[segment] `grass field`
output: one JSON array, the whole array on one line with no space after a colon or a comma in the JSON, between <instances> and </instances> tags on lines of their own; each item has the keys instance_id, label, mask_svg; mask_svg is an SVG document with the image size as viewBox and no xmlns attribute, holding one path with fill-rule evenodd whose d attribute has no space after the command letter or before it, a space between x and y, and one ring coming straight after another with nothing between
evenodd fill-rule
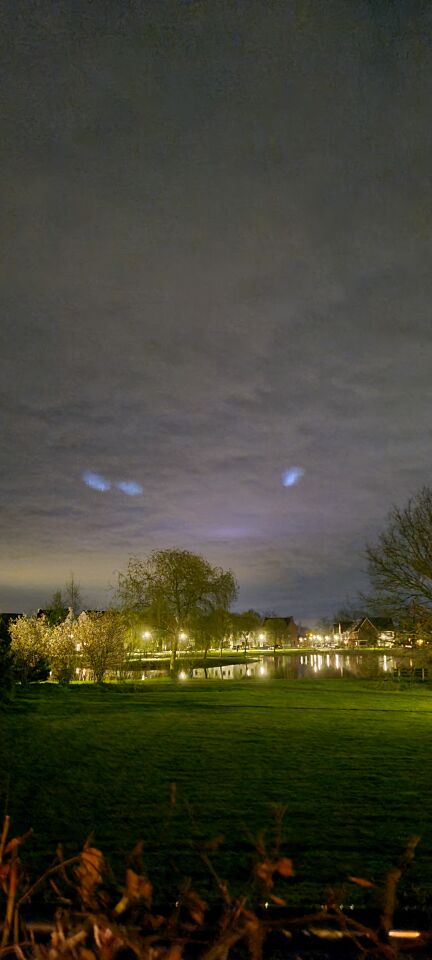
<instances>
[{"instance_id":1,"label":"grass field","mask_svg":"<svg viewBox=\"0 0 432 960\"><path fill-rule=\"evenodd\" d=\"M423 893L432 894L432 693L417 685L405 690L391 684L357 681L305 681L145 683L141 692L118 692L113 688L37 686L19 694L10 713L1 716L0 761L1 765L0 810L7 795L15 833L31 826L36 830L26 849L34 872L46 865L60 840L71 853L94 831L95 843L117 862L139 837L144 840L147 866L164 887L173 871L193 869L190 837L195 830L209 838L222 831L228 840L217 855L222 874L241 875L252 835L270 823L270 804L286 804L285 853L293 857L298 876L291 894L305 903L317 899L324 884L340 882L348 873L379 879L411 834L423 835L410 881ZM177 782L178 803L169 816L169 783ZM190 824L184 801L190 803L195 823Z\"/></svg>"}]
</instances>

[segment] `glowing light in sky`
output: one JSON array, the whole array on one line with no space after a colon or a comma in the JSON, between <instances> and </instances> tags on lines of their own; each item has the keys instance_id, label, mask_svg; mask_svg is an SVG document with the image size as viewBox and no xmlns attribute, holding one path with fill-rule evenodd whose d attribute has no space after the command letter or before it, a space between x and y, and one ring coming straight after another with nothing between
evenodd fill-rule
<instances>
[{"instance_id":1,"label":"glowing light in sky","mask_svg":"<svg viewBox=\"0 0 432 960\"><path fill-rule=\"evenodd\" d=\"M282 484L286 487L290 487L296 485L303 475L304 475L305 471L302 467L292 467L282 473Z\"/></svg>"},{"instance_id":2,"label":"glowing light in sky","mask_svg":"<svg viewBox=\"0 0 432 960\"><path fill-rule=\"evenodd\" d=\"M92 489L96 490L100 492L105 492L109 490L111 486L110 482L106 480L103 476L97 474L90 471L83 471L82 478L86 484L88 486Z\"/></svg>"},{"instance_id":3,"label":"glowing light in sky","mask_svg":"<svg viewBox=\"0 0 432 960\"><path fill-rule=\"evenodd\" d=\"M122 481L117 484L118 489L129 496L136 496L142 494L143 488L139 483L132 481Z\"/></svg>"}]
</instances>

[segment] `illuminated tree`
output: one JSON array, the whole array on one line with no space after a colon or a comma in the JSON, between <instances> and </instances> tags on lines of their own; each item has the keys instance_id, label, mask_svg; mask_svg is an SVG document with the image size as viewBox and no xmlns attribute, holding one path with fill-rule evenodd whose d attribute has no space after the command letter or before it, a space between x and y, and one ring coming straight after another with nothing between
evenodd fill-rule
<instances>
[{"instance_id":1,"label":"illuminated tree","mask_svg":"<svg viewBox=\"0 0 432 960\"><path fill-rule=\"evenodd\" d=\"M11 649L14 659L14 667L17 678L23 683L46 678L48 674L49 636L50 629L46 617L27 616L23 615L10 624Z\"/></svg>"},{"instance_id":2,"label":"illuminated tree","mask_svg":"<svg viewBox=\"0 0 432 960\"><path fill-rule=\"evenodd\" d=\"M277 646L282 646L287 639L287 625L285 620L270 614L268 618L263 625L263 629L273 647L273 652L275 655Z\"/></svg>"},{"instance_id":3,"label":"illuminated tree","mask_svg":"<svg viewBox=\"0 0 432 960\"><path fill-rule=\"evenodd\" d=\"M261 626L261 617L255 610L250 610L239 613L231 613L231 632L233 640L241 642L244 648L245 655L246 654L248 645Z\"/></svg>"},{"instance_id":4,"label":"illuminated tree","mask_svg":"<svg viewBox=\"0 0 432 960\"><path fill-rule=\"evenodd\" d=\"M63 684L67 684L74 678L79 657L77 649L77 640L75 636L75 628L76 622L70 615L66 619L52 627L48 633L48 640L49 658L53 679Z\"/></svg>"},{"instance_id":5,"label":"illuminated tree","mask_svg":"<svg viewBox=\"0 0 432 960\"><path fill-rule=\"evenodd\" d=\"M366 550L369 576L374 592L373 598L369 602L397 619L403 632L407 631L417 638L432 639L432 489L425 487L409 501L404 510L394 507L389 515L386 528L380 535L375 545L369 545Z\"/></svg>"},{"instance_id":6,"label":"illuminated tree","mask_svg":"<svg viewBox=\"0 0 432 960\"><path fill-rule=\"evenodd\" d=\"M209 649L213 646L217 646L222 650L224 641L230 632L231 622L231 616L228 611L221 608L215 608L200 614L192 619L191 627L191 631L195 641L195 646L204 653L204 660L206 660Z\"/></svg>"},{"instance_id":7,"label":"illuminated tree","mask_svg":"<svg viewBox=\"0 0 432 960\"><path fill-rule=\"evenodd\" d=\"M151 622L151 615L145 616L142 612L131 609L123 609L121 612L124 624L124 636L127 647L134 653L140 655L144 655L155 652L160 649L161 639L159 633Z\"/></svg>"},{"instance_id":8,"label":"illuminated tree","mask_svg":"<svg viewBox=\"0 0 432 960\"><path fill-rule=\"evenodd\" d=\"M126 607L144 612L155 628L164 632L171 646L171 670L175 668L179 641L181 632L189 629L198 618L215 608L228 609L236 596L238 588L233 573L213 566L201 556L185 550L175 549L155 550L144 560L134 557L129 560L127 572L119 576L119 596Z\"/></svg>"},{"instance_id":9,"label":"illuminated tree","mask_svg":"<svg viewBox=\"0 0 432 960\"><path fill-rule=\"evenodd\" d=\"M83 613L74 623L74 636L82 665L91 671L94 682L99 683L103 682L107 673L113 671L117 672L122 671L126 652L126 647L124 635L124 620L117 610L109 610L105 612Z\"/></svg>"}]
</instances>

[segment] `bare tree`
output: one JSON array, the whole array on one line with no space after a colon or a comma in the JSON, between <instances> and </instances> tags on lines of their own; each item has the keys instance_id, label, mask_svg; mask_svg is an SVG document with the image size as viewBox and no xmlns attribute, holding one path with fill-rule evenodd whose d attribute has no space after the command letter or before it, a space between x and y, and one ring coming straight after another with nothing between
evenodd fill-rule
<instances>
[{"instance_id":1,"label":"bare tree","mask_svg":"<svg viewBox=\"0 0 432 960\"><path fill-rule=\"evenodd\" d=\"M368 545L366 551L369 575L374 594L372 604L398 619L401 627L411 631L416 635L432 637L432 489L425 487L410 500L405 508L394 507L389 515L386 527L374 545Z\"/></svg>"},{"instance_id":2,"label":"bare tree","mask_svg":"<svg viewBox=\"0 0 432 960\"><path fill-rule=\"evenodd\" d=\"M51 622L58 623L65 619L68 610L71 610L74 617L77 617L82 610L84 605L81 588L75 579L74 573L72 571L69 578L61 589L55 590L49 605Z\"/></svg>"},{"instance_id":3,"label":"bare tree","mask_svg":"<svg viewBox=\"0 0 432 960\"><path fill-rule=\"evenodd\" d=\"M171 646L171 670L175 669L179 641L182 631L187 630L195 618L215 608L228 609L237 594L238 587L233 573L213 566L200 555L181 549L154 550L145 560L133 557L129 560L127 572L119 576L119 597L126 608L143 611L156 628L163 631Z\"/></svg>"},{"instance_id":4,"label":"bare tree","mask_svg":"<svg viewBox=\"0 0 432 960\"><path fill-rule=\"evenodd\" d=\"M72 610L74 617L77 617L83 608L83 599L80 585L76 582L73 571L63 587L63 600L65 606Z\"/></svg>"}]
</instances>

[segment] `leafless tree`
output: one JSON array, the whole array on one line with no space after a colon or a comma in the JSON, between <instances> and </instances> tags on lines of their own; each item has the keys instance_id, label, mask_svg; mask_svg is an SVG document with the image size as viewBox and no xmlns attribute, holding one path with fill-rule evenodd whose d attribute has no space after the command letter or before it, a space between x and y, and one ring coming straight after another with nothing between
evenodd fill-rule
<instances>
[{"instance_id":1,"label":"leafless tree","mask_svg":"<svg viewBox=\"0 0 432 960\"><path fill-rule=\"evenodd\" d=\"M389 514L387 525L374 545L368 545L366 551L369 575L373 592L372 602L399 620L401 628L432 637L432 489L425 487L411 499L405 508L394 507Z\"/></svg>"},{"instance_id":2,"label":"leafless tree","mask_svg":"<svg viewBox=\"0 0 432 960\"><path fill-rule=\"evenodd\" d=\"M80 586L75 579L74 573L72 572L62 588L55 591L50 602L49 607L53 615L53 622L59 622L65 618L65 611L71 610L74 617L77 617L83 608L84 603Z\"/></svg>"}]
</instances>

